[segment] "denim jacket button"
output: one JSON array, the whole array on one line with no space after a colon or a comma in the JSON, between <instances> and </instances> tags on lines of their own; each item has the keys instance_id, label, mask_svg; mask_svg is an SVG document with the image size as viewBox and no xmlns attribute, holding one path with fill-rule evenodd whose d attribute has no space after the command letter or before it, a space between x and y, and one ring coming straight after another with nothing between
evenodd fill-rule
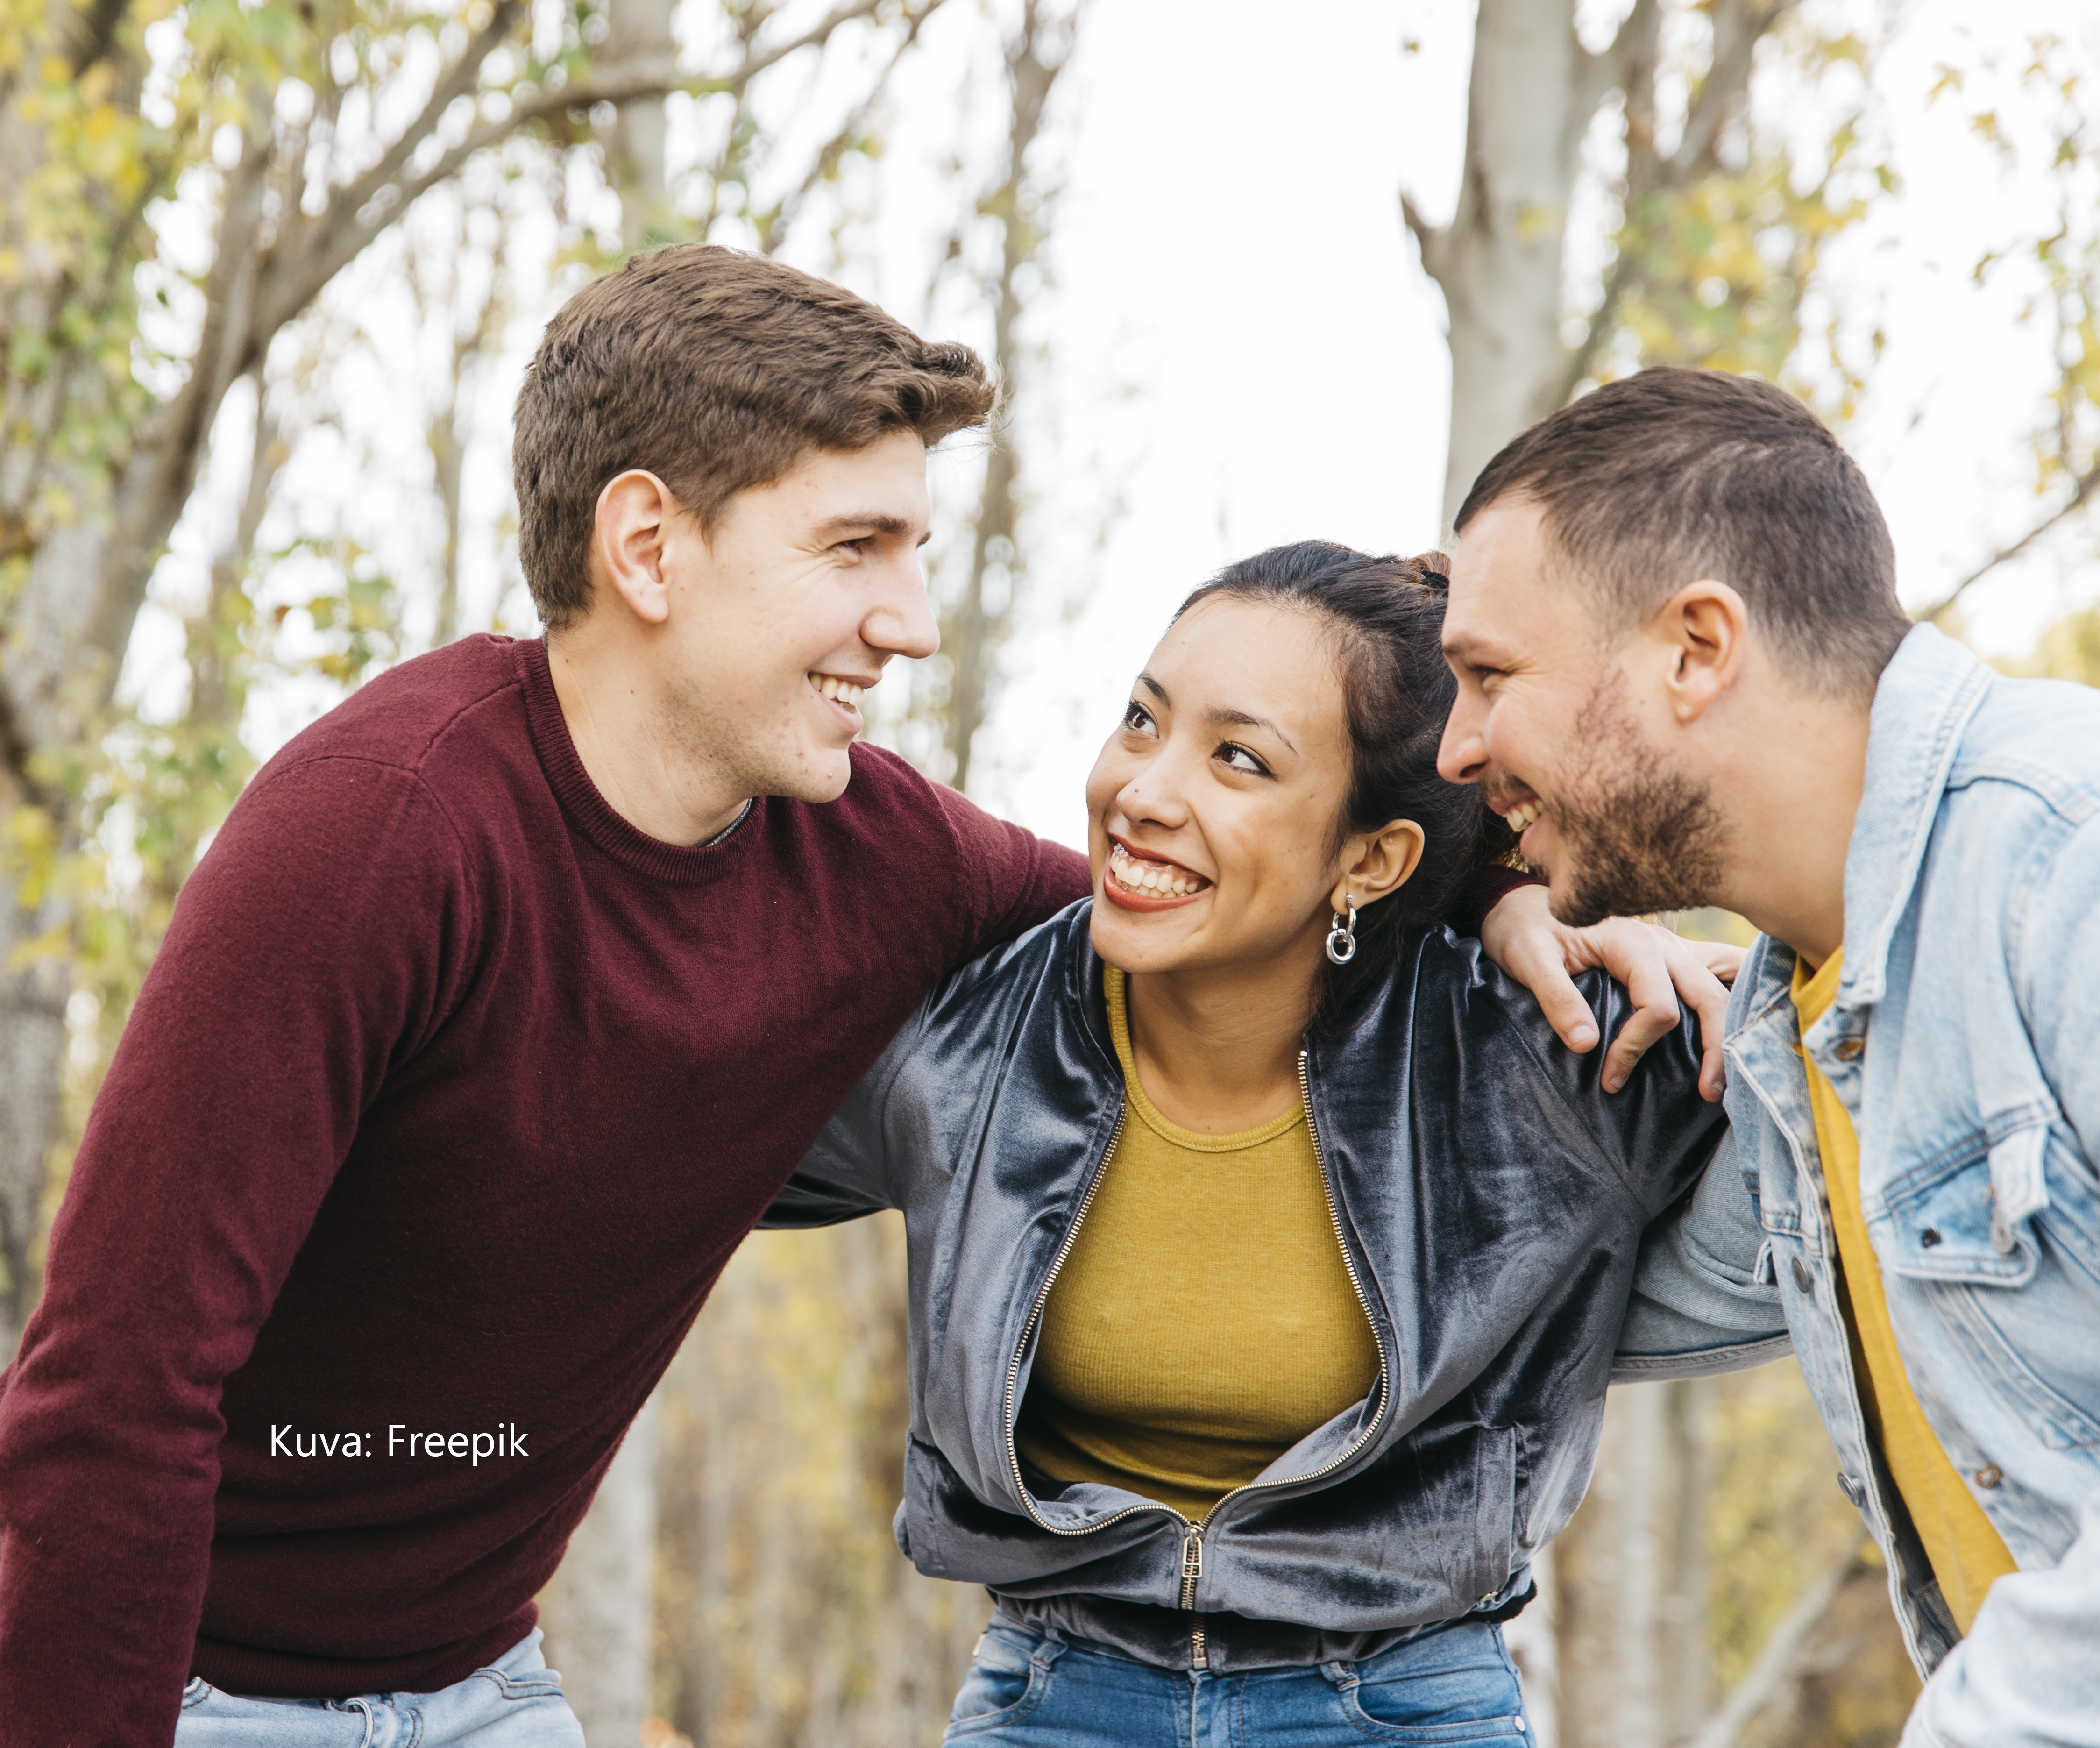
<instances>
[{"instance_id":1,"label":"denim jacket button","mask_svg":"<svg viewBox=\"0 0 2100 1748\"><path fill-rule=\"evenodd\" d=\"M2003 1480L2003 1472L1998 1465L1988 1464L1976 1472L1974 1478L1978 1486L1987 1490L1996 1488Z\"/></svg>"},{"instance_id":2,"label":"denim jacket button","mask_svg":"<svg viewBox=\"0 0 2100 1748\"><path fill-rule=\"evenodd\" d=\"M1809 1271L1798 1255L1791 1261L1792 1272L1798 1287L1804 1295L1813 1291L1813 1281Z\"/></svg>"},{"instance_id":3,"label":"denim jacket button","mask_svg":"<svg viewBox=\"0 0 2100 1748\"><path fill-rule=\"evenodd\" d=\"M1863 1507L1864 1494L1860 1484L1847 1473L1841 1472L1838 1477L1839 1487L1850 1503L1856 1508Z\"/></svg>"},{"instance_id":4,"label":"denim jacket button","mask_svg":"<svg viewBox=\"0 0 2100 1748\"><path fill-rule=\"evenodd\" d=\"M1839 1060L1848 1062L1855 1062L1864 1053L1865 1044L1864 1039L1855 1036L1845 1038L1834 1046L1834 1053Z\"/></svg>"}]
</instances>

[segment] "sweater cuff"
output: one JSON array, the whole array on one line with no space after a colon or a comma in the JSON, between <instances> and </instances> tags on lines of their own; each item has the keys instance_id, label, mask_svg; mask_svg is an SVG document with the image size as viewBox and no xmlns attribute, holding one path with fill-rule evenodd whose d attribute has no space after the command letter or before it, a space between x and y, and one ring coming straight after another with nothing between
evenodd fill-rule
<instances>
[{"instance_id":1,"label":"sweater cuff","mask_svg":"<svg viewBox=\"0 0 2100 1748\"><path fill-rule=\"evenodd\" d=\"M1543 885L1547 882L1528 871L1492 864L1474 871L1458 888L1445 920L1454 934L1462 937L1478 937L1489 914L1507 894L1525 885Z\"/></svg>"}]
</instances>

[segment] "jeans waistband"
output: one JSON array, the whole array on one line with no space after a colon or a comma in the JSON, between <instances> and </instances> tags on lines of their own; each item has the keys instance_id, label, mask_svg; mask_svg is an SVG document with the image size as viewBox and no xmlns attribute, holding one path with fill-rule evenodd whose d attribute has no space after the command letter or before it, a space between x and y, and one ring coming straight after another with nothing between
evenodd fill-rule
<instances>
[{"instance_id":1,"label":"jeans waistband","mask_svg":"<svg viewBox=\"0 0 2100 1748\"><path fill-rule=\"evenodd\" d=\"M999 1613L1015 1626L1038 1631L1053 1630L1072 1641L1156 1667L1185 1671L1193 1663L1193 1633L1204 1633L1204 1666L1218 1674L1336 1662L1357 1662L1379 1655L1393 1646L1458 1623L1498 1622L1514 1618L1538 1593L1526 1576L1518 1593L1490 1608L1452 1620L1355 1632L1336 1632L1297 1623L1260 1621L1229 1613L1199 1613L1081 1594L1023 1599L991 1591Z\"/></svg>"}]
</instances>

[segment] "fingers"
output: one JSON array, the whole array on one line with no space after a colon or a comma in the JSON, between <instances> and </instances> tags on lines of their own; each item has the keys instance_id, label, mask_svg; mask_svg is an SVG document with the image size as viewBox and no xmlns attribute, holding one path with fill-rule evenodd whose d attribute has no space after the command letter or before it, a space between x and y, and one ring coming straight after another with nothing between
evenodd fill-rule
<instances>
[{"instance_id":1,"label":"fingers","mask_svg":"<svg viewBox=\"0 0 2100 1748\"><path fill-rule=\"evenodd\" d=\"M1733 987L1747 950L1726 942L1686 939L1683 943L1708 972L1723 984Z\"/></svg>"},{"instance_id":2,"label":"fingers","mask_svg":"<svg viewBox=\"0 0 2100 1748\"><path fill-rule=\"evenodd\" d=\"M1677 944L1687 951L1672 963L1679 996L1697 1016L1701 1047L1701 1094L1708 1101L1719 1101L1725 1090L1725 1023L1729 991L1744 956L1743 950L1718 943L1680 941Z\"/></svg>"},{"instance_id":3,"label":"fingers","mask_svg":"<svg viewBox=\"0 0 2100 1748\"><path fill-rule=\"evenodd\" d=\"M1557 947L1551 957L1526 954L1523 964L1503 968L1530 991L1557 1036L1573 1051L1582 1054L1595 1046L1600 1035L1594 1013L1569 975Z\"/></svg>"},{"instance_id":4,"label":"fingers","mask_svg":"<svg viewBox=\"0 0 2100 1748\"><path fill-rule=\"evenodd\" d=\"M1657 928L1615 919L1588 931L1598 938L1594 944L1603 967L1626 987L1635 1009L1612 1043L1600 1078L1607 1092L1619 1091L1646 1049L1674 1030L1681 1019L1670 948L1676 938ZM1690 954L1683 954L1684 966L1692 969Z\"/></svg>"},{"instance_id":5,"label":"fingers","mask_svg":"<svg viewBox=\"0 0 2100 1748\"><path fill-rule=\"evenodd\" d=\"M1529 886L1515 889L1497 903L1483 924L1480 939L1485 953L1504 972L1529 991L1561 1042L1579 1054L1595 1047L1600 1035L1594 1014L1569 976L1569 964L1584 962L1572 953L1568 943L1574 934L1551 919L1544 887Z\"/></svg>"}]
</instances>

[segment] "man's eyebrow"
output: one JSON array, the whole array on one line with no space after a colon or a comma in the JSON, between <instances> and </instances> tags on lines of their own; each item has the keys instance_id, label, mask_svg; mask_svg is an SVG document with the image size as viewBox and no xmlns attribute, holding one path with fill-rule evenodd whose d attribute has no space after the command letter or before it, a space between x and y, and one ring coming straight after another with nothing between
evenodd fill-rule
<instances>
[{"instance_id":1,"label":"man's eyebrow","mask_svg":"<svg viewBox=\"0 0 2100 1748\"><path fill-rule=\"evenodd\" d=\"M913 531L914 524L907 519L886 512L849 513L832 516L817 524L814 532L820 539L828 542L849 532L861 532L895 537L908 536ZM920 545L930 536L930 528L920 535Z\"/></svg>"},{"instance_id":2,"label":"man's eyebrow","mask_svg":"<svg viewBox=\"0 0 2100 1748\"><path fill-rule=\"evenodd\" d=\"M1507 654L1491 639L1462 629L1455 633L1446 631L1441 640L1442 651L1449 660L1469 660L1485 656L1491 660Z\"/></svg>"}]
</instances>

